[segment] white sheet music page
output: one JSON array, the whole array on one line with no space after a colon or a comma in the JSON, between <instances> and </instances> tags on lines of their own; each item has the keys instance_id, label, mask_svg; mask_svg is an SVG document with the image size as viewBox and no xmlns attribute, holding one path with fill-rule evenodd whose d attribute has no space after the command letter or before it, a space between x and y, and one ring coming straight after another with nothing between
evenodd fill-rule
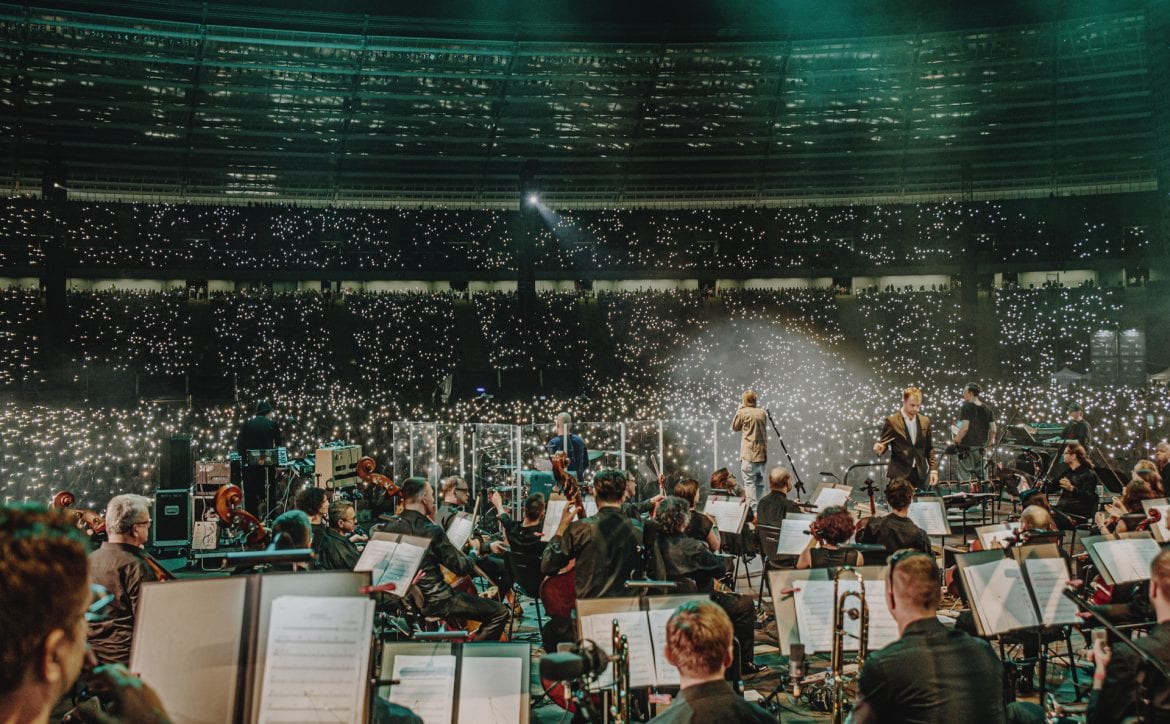
<instances>
[{"instance_id":1,"label":"white sheet music page","mask_svg":"<svg viewBox=\"0 0 1170 724\"><path fill-rule=\"evenodd\" d=\"M869 616L868 637L868 646L870 651L876 651L892 643L900 638L899 628L886 603L886 581L882 579L870 579L865 581L865 594ZM857 599L850 599L851 603L855 604Z\"/></svg>"},{"instance_id":2,"label":"white sheet music page","mask_svg":"<svg viewBox=\"0 0 1170 724\"><path fill-rule=\"evenodd\" d=\"M806 653L830 651L832 646L832 623L835 606L833 599L833 582L825 580L793 582L797 588L794 597L800 640L805 646ZM857 640L853 637L846 637L845 648L851 650L857 650ZM842 591L856 589L855 581L847 581L842 579ZM857 634L857 622L853 621L853 634Z\"/></svg>"},{"instance_id":3,"label":"white sheet music page","mask_svg":"<svg viewBox=\"0 0 1170 724\"><path fill-rule=\"evenodd\" d=\"M409 709L427 724L450 724L452 718L456 663L456 656L448 654L429 655L395 655L392 677L401 682L391 687L389 701Z\"/></svg>"},{"instance_id":4,"label":"white sheet music page","mask_svg":"<svg viewBox=\"0 0 1170 724\"><path fill-rule=\"evenodd\" d=\"M780 530L777 541L777 555L799 555L805 548L812 537L807 531L816 516L811 514L795 513L789 513L781 523Z\"/></svg>"},{"instance_id":5,"label":"white sheet music page","mask_svg":"<svg viewBox=\"0 0 1170 724\"><path fill-rule=\"evenodd\" d=\"M1096 551L1116 583L1125 583L1144 580L1150 578L1150 564L1160 550L1159 543L1152 538L1135 538L1101 542L1095 545Z\"/></svg>"},{"instance_id":6,"label":"white sheet music page","mask_svg":"<svg viewBox=\"0 0 1170 724\"><path fill-rule=\"evenodd\" d=\"M542 541L550 541L555 534L561 520L567 501L563 499L558 500L550 500L547 502L543 527Z\"/></svg>"},{"instance_id":7,"label":"white sheet music page","mask_svg":"<svg viewBox=\"0 0 1170 724\"><path fill-rule=\"evenodd\" d=\"M742 527L747 507L746 502L738 498L730 498L712 495L708 498L705 508L705 512L714 518L716 525L720 531L732 533L739 533Z\"/></svg>"},{"instance_id":8,"label":"white sheet music page","mask_svg":"<svg viewBox=\"0 0 1170 724\"><path fill-rule=\"evenodd\" d=\"M472 529L472 520L466 513L460 513L453 516L446 532L450 541L455 548L461 550L471 535Z\"/></svg>"},{"instance_id":9,"label":"white sheet music page","mask_svg":"<svg viewBox=\"0 0 1170 724\"><path fill-rule=\"evenodd\" d=\"M948 535L948 528L942 503L937 501L915 501L910 503L908 517L919 527L923 529L931 536Z\"/></svg>"},{"instance_id":10,"label":"white sheet music page","mask_svg":"<svg viewBox=\"0 0 1170 724\"><path fill-rule=\"evenodd\" d=\"M833 487L825 487L820 489L814 500L810 501L820 510L832 506L845 506L851 497L852 490Z\"/></svg>"},{"instance_id":11,"label":"white sheet music page","mask_svg":"<svg viewBox=\"0 0 1170 724\"><path fill-rule=\"evenodd\" d=\"M366 544L360 557L354 568L356 572L369 571L373 572L380 563L384 569L383 560L392 556L397 547L397 542L372 538ZM377 575L371 577L376 581Z\"/></svg>"},{"instance_id":12,"label":"white sheet music page","mask_svg":"<svg viewBox=\"0 0 1170 724\"><path fill-rule=\"evenodd\" d=\"M620 632L628 638L630 657L630 683L632 687L651 686L655 684L654 652L646 612L639 611L599 614L584 617L581 622L582 637L593 641L608 654L612 654L612 620L618 620ZM612 664L598 680L597 687L605 687L612 685Z\"/></svg>"},{"instance_id":13,"label":"white sheet music page","mask_svg":"<svg viewBox=\"0 0 1170 724\"><path fill-rule=\"evenodd\" d=\"M458 722L472 724L512 724L520 720L522 701L522 663L520 659L503 657L481 657L463 655L460 679L460 694L458 714Z\"/></svg>"},{"instance_id":14,"label":"white sheet music page","mask_svg":"<svg viewBox=\"0 0 1170 724\"><path fill-rule=\"evenodd\" d=\"M1038 625L1035 609L1019 566L1014 559L1006 558L965 568L968 595L974 600L973 604L984 625L986 636Z\"/></svg>"},{"instance_id":15,"label":"white sheet music page","mask_svg":"<svg viewBox=\"0 0 1170 724\"><path fill-rule=\"evenodd\" d=\"M1024 562L1026 572L1039 606L1042 622L1046 625L1059 625L1079 623L1077 605L1062 594L1069 580L1069 574L1062 556L1043 558L1027 558Z\"/></svg>"},{"instance_id":16,"label":"white sheet music page","mask_svg":"<svg viewBox=\"0 0 1170 724\"><path fill-rule=\"evenodd\" d=\"M681 682L677 668L668 662L665 657L666 625L674 611L673 609L653 609L648 612L649 622L654 652L654 660L657 676L657 686L679 686Z\"/></svg>"},{"instance_id":17,"label":"white sheet music page","mask_svg":"<svg viewBox=\"0 0 1170 724\"><path fill-rule=\"evenodd\" d=\"M1004 548L1003 542L1008 539L1012 538L1015 534L1015 530L1008 527L1006 522L1003 528L990 531L980 531L978 535L982 547L986 550L1000 549Z\"/></svg>"},{"instance_id":18,"label":"white sheet music page","mask_svg":"<svg viewBox=\"0 0 1170 724\"><path fill-rule=\"evenodd\" d=\"M361 722L369 668L370 645L374 611L374 601L356 597L316 597L280 596L272 602L259 722Z\"/></svg>"}]
</instances>

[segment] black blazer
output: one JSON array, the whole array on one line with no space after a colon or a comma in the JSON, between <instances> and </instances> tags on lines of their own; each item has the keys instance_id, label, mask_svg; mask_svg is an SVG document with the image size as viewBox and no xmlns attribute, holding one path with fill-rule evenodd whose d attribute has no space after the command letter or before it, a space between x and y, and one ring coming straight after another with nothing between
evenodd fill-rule
<instances>
[{"instance_id":1,"label":"black blazer","mask_svg":"<svg viewBox=\"0 0 1170 724\"><path fill-rule=\"evenodd\" d=\"M886 476L891 479L900 477L908 479L919 487L926 484L930 471L937 471L937 461L932 444L930 419L922 414L917 415L918 434L913 445L910 441L905 423L900 410L893 415L884 418L879 440L886 440L890 455Z\"/></svg>"}]
</instances>

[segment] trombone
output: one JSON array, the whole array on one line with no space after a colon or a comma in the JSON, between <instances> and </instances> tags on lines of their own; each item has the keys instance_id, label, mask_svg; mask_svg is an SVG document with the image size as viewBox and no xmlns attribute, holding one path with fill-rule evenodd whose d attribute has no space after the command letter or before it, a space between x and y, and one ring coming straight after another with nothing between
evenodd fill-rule
<instances>
[{"instance_id":1,"label":"trombone","mask_svg":"<svg viewBox=\"0 0 1170 724\"><path fill-rule=\"evenodd\" d=\"M833 623L833 637L829 675L831 679L832 703L831 711L833 724L841 724L844 719L844 703L846 679L844 671L844 659L845 637L851 635L845 630L846 616L851 620L859 620L857 666L859 672L868 653L868 636L869 614L865 593L865 581L860 571L850 566L841 566L834 574L834 584L833 599L835 603ZM842 575L852 575L857 582L859 590L840 592L840 580ZM857 598L856 605L850 606L850 598Z\"/></svg>"}]
</instances>

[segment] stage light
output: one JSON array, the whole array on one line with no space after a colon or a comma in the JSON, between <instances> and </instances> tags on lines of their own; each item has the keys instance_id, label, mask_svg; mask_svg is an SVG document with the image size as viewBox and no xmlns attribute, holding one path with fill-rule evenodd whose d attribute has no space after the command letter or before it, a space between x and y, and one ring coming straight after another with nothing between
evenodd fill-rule
<instances>
[{"instance_id":1,"label":"stage light","mask_svg":"<svg viewBox=\"0 0 1170 724\"><path fill-rule=\"evenodd\" d=\"M527 204L531 206L537 206L540 202L540 198L539 194L535 192L530 192L532 193L527 194L526 199Z\"/></svg>"}]
</instances>

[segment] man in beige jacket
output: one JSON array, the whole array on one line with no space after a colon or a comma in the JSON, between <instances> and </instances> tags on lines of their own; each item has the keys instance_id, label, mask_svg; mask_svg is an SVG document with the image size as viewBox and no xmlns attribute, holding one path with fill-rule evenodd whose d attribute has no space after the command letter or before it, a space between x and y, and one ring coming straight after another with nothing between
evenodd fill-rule
<instances>
[{"instance_id":1,"label":"man in beige jacket","mask_svg":"<svg viewBox=\"0 0 1170 724\"><path fill-rule=\"evenodd\" d=\"M766 411L757 406L758 401L756 393L749 389L742 394L742 402L732 421L732 431L742 433L740 452L742 483L746 490L750 485L754 490L756 501L763 496L763 483L767 454L767 420Z\"/></svg>"}]
</instances>

